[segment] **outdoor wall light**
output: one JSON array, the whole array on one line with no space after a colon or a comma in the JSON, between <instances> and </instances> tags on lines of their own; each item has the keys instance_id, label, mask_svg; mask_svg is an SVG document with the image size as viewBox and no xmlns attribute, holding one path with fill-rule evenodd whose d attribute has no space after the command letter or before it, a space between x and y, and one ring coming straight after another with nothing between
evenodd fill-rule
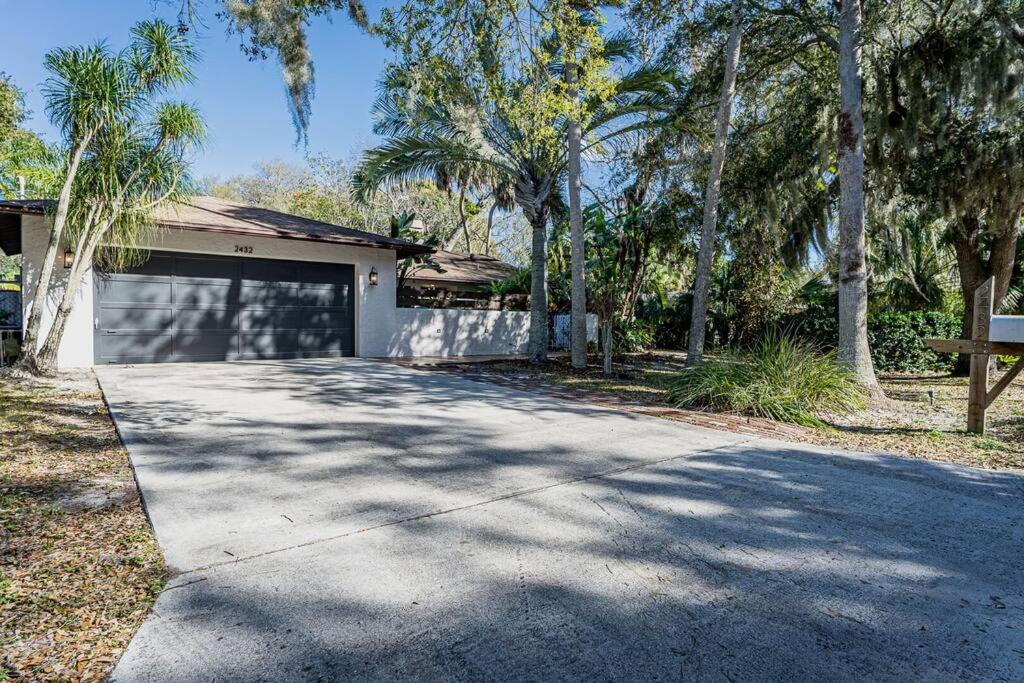
<instances>
[{"instance_id":1,"label":"outdoor wall light","mask_svg":"<svg viewBox=\"0 0 1024 683\"><path fill-rule=\"evenodd\" d=\"M69 269L72 267L74 260L74 253L70 250L65 250L63 257L63 266L65 269Z\"/></svg>"},{"instance_id":2,"label":"outdoor wall light","mask_svg":"<svg viewBox=\"0 0 1024 683\"><path fill-rule=\"evenodd\" d=\"M372 267L368 274L368 281L369 285L374 286L378 286L378 274L376 268Z\"/></svg>"}]
</instances>

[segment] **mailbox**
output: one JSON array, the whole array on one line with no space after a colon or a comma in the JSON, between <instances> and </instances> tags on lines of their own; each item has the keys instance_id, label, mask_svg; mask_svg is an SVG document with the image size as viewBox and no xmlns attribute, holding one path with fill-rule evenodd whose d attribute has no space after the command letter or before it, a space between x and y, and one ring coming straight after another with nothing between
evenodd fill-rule
<instances>
[{"instance_id":1,"label":"mailbox","mask_svg":"<svg viewBox=\"0 0 1024 683\"><path fill-rule=\"evenodd\" d=\"M1024 316L994 315L991 318L989 337L990 341L1019 343L1024 341Z\"/></svg>"}]
</instances>

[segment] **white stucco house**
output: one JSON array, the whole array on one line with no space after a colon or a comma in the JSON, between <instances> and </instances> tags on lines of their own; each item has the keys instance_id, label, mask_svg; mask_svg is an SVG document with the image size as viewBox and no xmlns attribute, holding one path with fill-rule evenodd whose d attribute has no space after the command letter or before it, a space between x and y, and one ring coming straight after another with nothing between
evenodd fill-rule
<instances>
[{"instance_id":1,"label":"white stucco house","mask_svg":"<svg viewBox=\"0 0 1024 683\"><path fill-rule=\"evenodd\" d=\"M514 354L526 352L529 314L511 311L404 309L396 307L396 260L431 249L414 243L210 197L195 197L185 204L175 204L158 212L151 238L138 246L148 251L149 259L138 267L119 273L86 272L57 358L60 369L83 368L98 364L204 361L341 356L380 357ZM23 320L27 320L40 263L49 238L51 201L0 201L0 247L7 255L22 253L23 281ZM61 248L43 318L44 334L66 283L65 250Z\"/></svg>"}]
</instances>

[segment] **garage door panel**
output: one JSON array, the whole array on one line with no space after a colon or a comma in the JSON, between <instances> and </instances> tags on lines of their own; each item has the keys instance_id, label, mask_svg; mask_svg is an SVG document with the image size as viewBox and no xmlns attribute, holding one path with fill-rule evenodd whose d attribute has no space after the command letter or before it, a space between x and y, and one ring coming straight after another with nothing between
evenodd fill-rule
<instances>
[{"instance_id":1,"label":"garage door panel","mask_svg":"<svg viewBox=\"0 0 1024 683\"><path fill-rule=\"evenodd\" d=\"M97 357L102 362L158 362L165 358L169 358L173 352L173 340L169 331L160 333L140 333L106 334L101 336L97 341Z\"/></svg>"},{"instance_id":2,"label":"garage door panel","mask_svg":"<svg viewBox=\"0 0 1024 683\"><path fill-rule=\"evenodd\" d=\"M175 328L180 331L237 331L239 327L240 310L236 308L177 308L175 315Z\"/></svg>"},{"instance_id":3,"label":"garage door panel","mask_svg":"<svg viewBox=\"0 0 1024 683\"><path fill-rule=\"evenodd\" d=\"M298 285L294 283L268 284L255 285L246 283L242 287L240 299L240 304L248 306L277 307L289 307L298 305Z\"/></svg>"},{"instance_id":4,"label":"garage door panel","mask_svg":"<svg viewBox=\"0 0 1024 683\"><path fill-rule=\"evenodd\" d=\"M121 278L140 278L149 275L156 275L161 276L171 272L174 260L172 256L168 255L162 255L154 253L143 263L131 268L130 272L112 274L112 277Z\"/></svg>"},{"instance_id":5,"label":"garage door panel","mask_svg":"<svg viewBox=\"0 0 1024 683\"><path fill-rule=\"evenodd\" d=\"M302 306L325 307L345 307L349 305L352 289L347 285L302 285L297 294L297 303Z\"/></svg>"},{"instance_id":6,"label":"garage door panel","mask_svg":"<svg viewBox=\"0 0 1024 683\"><path fill-rule=\"evenodd\" d=\"M206 331L202 332L180 331L174 334L174 360L235 360L239 358L238 333L229 331L217 332Z\"/></svg>"},{"instance_id":7,"label":"garage door panel","mask_svg":"<svg viewBox=\"0 0 1024 683\"><path fill-rule=\"evenodd\" d=\"M244 358L274 358L283 356L292 356L298 354L301 349L299 345L299 331L293 331L241 333L241 352Z\"/></svg>"},{"instance_id":8,"label":"garage door panel","mask_svg":"<svg viewBox=\"0 0 1024 683\"><path fill-rule=\"evenodd\" d=\"M134 280L117 277L99 277L97 281L97 289L104 302L140 305L170 304L172 300L171 282L163 282L150 278Z\"/></svg>"},{"instance_id":9,"label":"garage door panel","mask_svg":"<svg viewBox=\"0 0 1024 683\"><path fill-rule=\"evenodd\" d=\"M96 299L99 323L96 335L96 360L105 363L190 361L354 355L354 270L351 265L319 264L224 257L202 257L157 253L145 264L128 272L97 280Z\"/></svg>"},{"instance_id":10,"label":"garage door panel","mask_svg":"<svg viewBox=\"0 0 1024 683\"><path fill-rule=\"evenodd\" d=\"M241 330L248 332L265 332L295 330L302 328L302 311L298 309L284 309L274 308L258 309L246 308L241 315Z\"/></svg>"},{"instance_id":11,"label":"garage door panel","mask_svg":"<svg viewBox=\"0 0 1024 683\"><path fill-rule=\"evenodd\" d=\"M143 307L120 304L100 307L98 314L100 328L111 332L122 331L135 331L162 332L170 329L173 319L173 312L171 306L147 306Z\"/></svg>"},{"instance_id":12,"label":"garage door panel","mask_svg":"<svg viewBox=\"0 0 1024 683\"><path fill-rule=\"evenodd\" d=\"M306 263L301 270L301 282L309 286L322 285L351 285L354 281L354 271L350 268L338 268L335 264L317 263Z\"/></svg>"},{"instance_id":13,"label":"garage door panel","mask_svg":"<svg viewBox=\"0 0 1024 683\"><path fill-rule=\"evenodd\" d=\"M351 312L346 309L336 308L338 309L304 309L300 312L301 320L299 327L305 329L350 328L352 324L352 317Z\"/></svg>"},{"instance_id":14,"label":"garage door panel","mask_svg":"<svg viewBox=\"0 0 1024 683\"><path fill-rule=\"evenodd\" d=\"M239 284L228 282L214 284L210 283L175 280L173 286L173 303L178 306L199 307L230 307L239 305Z\"/></svg>"},{"instance_id":15,"label":"garage door panel","mask_svg":"<svg viewBox=\"0 0 1024 683\"><path fill-rule=\"evenodd\" d=\"M326 329L324 330L303 330L299 332L299 347L305 349L320 349L326 352L333 352L340 353L345 350L345 341L348 337L348 331L337 329Z\"/></svg>"},{"instance_id":16,"label":"garage door panel","mask_svg":"<svg viewBox=\"0 0 1024 683\"><path fill-rule=\"evenodd\" d=\"M244 283L298 283L300 280L298 264L284 261L253 261L242 261L242 279Z\"/></svg>"},{"instance_id":17,"label":"garage door panel","mask_svg":"<svg viewBox=\"0 0 1024 683\"><path fill-rule=\"evenodd\" d=\"M231 259L216 258L184 257L175 257L174 269L173 273L176 279L191 280L202 280L203 284L207 283L214 284L219 283L226 284L237 281L239 274L239 264Z\"/></svg>"}]
</instances>

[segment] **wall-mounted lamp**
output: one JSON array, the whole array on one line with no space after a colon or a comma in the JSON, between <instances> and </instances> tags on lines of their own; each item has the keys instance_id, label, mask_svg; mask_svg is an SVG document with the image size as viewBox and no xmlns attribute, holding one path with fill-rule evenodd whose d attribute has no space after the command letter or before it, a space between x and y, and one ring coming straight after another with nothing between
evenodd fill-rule
<instances>
[{"instance_id":1,"label":"wall-mounted lamp","mask_svg":"<svg viewBox=\"0 0 1024 683\"><path fill-rule=\"evenodd\" d=\"M372 267L368 274L368 281L369 285L374 286L378 286L378 274L376 268Z\"/></svg>"},{"instance_id":2,"label":"wall-mounted lamp","mask_svg":"<svg viewBox=\"0 0 1024 683\"><path fill-rule=\"evenodd\" d=\"M72 267L74 260L74 253L70 250L65 250L63 257L63 266L65 269L69 269Z\"/></svg>"}]
</instances>

